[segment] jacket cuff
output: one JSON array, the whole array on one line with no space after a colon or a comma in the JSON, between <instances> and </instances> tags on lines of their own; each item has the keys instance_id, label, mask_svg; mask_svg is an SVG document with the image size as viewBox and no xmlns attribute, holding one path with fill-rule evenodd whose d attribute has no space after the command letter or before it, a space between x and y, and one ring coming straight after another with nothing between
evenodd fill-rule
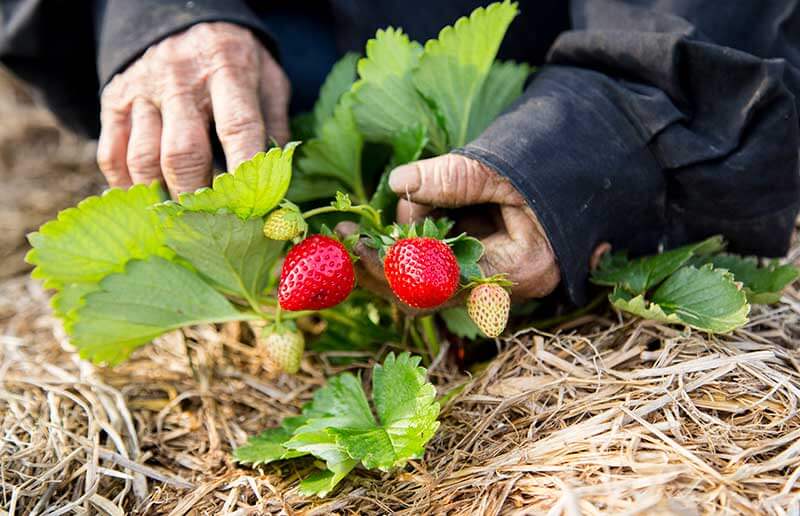
<instances>
[{"instance_id":1,"label":"jacket cuff","mask_svg":"<svg viewBox=\"0 0 800 516\"><path fill-rule=\"evenodd\" d=\"M586 303L590 257L595 247L604 241L622 245L633 253L651 250L658 245L664 228L666 186L661 167L647 147L648 134L654 129L637 127L612 99L619 97L618 83L598 73L583 69L559 66L546 66L537 75L522 97L502 115L477 139L456 152L484 163L509 179L525 197L544 228L559 263L563 287L576 305ZM664 116L663 125L669 124L671 116Z\"/></svg>"},{"instance_id":2,"label":"jacket cuff","mask_svg":"<svg viewBox=\"0 0 800 516\"><path fill-rule=\"evenodd\" d=\"M203 22L229 22L249 28L273 55L277 55L275 42L258 17L244 2L236 0L135 0L109 0L97 15L98 73L101 91L114 75L122 71L149 47L171 35Z\"/></svg>"}]
</instances>

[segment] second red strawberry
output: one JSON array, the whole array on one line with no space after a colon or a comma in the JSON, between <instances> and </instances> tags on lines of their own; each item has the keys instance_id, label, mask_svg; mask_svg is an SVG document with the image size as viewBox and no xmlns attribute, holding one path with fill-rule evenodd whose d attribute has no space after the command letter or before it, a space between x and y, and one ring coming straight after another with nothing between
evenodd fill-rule
<instances>
[{"instance_id":1,"label":"second red strawberry","mask_svg":"<svg viewBox=\"0 0 800 516\"><path fill-rule=\"evenodd\" d=\"M331 237L320 235L312 235L293 247L287 254L282 268L278 292L278 298L281 308L288 311L309 310L320 310L334 306L343 301L355 286L355 276L351 257L343 244Z\"/></svg>"}]
</instances>

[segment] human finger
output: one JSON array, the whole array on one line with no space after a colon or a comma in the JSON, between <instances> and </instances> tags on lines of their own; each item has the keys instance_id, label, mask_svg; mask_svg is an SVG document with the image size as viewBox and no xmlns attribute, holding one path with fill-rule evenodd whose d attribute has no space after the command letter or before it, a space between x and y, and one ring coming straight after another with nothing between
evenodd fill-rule
<instances>
[{"instance_id":1,"label":"human finger","mask_svg":"<svg viewBox=\"0 0 800 516\"><path fill-rule=\"evenodd\" d=\"M166 99L162 104L162 112L163 128L161 142L161 165L166 182L173 196L183 192L192 191L207 185L210 179L212 158L208 127L208 116L199 109L191 94L176 94Z\"/></svg>"},{"instance_id":2,"label":"human finger","mask_svg":"<svg viewBox=\"0 0 800 516\"><path fill-rule=\"evenodd\" d=\"M131 180L135 184L149 184L162 178L160 159L161 137L162 130L161 115L155 105L138 96L133 102L131 110L131 125L129 141L127 147L127 156L126 161Z\"/></svg>"}]
</instances>

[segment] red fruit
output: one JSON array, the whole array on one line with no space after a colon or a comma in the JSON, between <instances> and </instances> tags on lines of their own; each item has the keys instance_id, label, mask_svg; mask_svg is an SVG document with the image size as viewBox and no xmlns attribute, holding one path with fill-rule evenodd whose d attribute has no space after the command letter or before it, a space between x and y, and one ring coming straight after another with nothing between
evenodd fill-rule
<instances>
[{"instance_id":1,"label":"red fruit","mask_svg":"<svg viewBox=\"0 0 800 516\"><path fill-rule=\"evenodd\" d=\"M281 308L288 311L309 310L319 310L331 307L343 301L354 288L355 280L353 265L350 255L342 243L332 238L321 235L312 235L293 247L287 254L282 269L278 292L278 298Z\"/></svg>"},{"instance_id":2,"label":"red fruit","mask_svg":"<svg viewBox=\"0 0 800 516\"><path fill-rule=\"evenodd\" d=\"M400 239L388 249L384 263L385 274L391 288L398 298L410 306L425 309L436 307L447 301L458 289L460 269L454 254L448 245L437 239L422 237Z\"/></svg>"}]
</instances>

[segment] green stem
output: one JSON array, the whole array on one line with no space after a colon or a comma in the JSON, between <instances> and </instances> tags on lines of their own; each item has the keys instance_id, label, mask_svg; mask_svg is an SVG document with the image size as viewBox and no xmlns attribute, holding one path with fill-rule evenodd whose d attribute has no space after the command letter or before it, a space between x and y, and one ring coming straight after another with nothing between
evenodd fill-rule
<instances>
[{"instance_id":1,"label":"green stem","mask_svg":"<svg viewBox=\"0 0 800 516\"><path fill-rule=\"evenodd\" d=\"M379 213L375 209L368 205L358 205L345 209L340 209L333 206L325 206L312 209L301 214L305 219L318 215L328 213L340 213L344 212L351 213L367 218L377 227L382 227Z\"/></svg>"},{"instance_id":2,"label":"green stem","mask_svg":"<svg viewBox=\"0 0 800 516\"><path fill-rule=\"evenodd\" d=\"M428 350L431 355L432 359L439 355L440 347L436 328L433 315L429 315L419 318L420 325L424 338L428 345Z\"/></svg>"},{"instance_id":3,"label":"green stem","mask_svg":"<svg viewBox=\"0 0 800 516\"><path fill-rule=\"evenodd\" d=\"M421 351L422 350L426 349L427 346L421 337L413 321L408 326L408 333L415 347ZM423 353L423 361L427 367L431 362L431 357L426 357ZM411 318L408 319L411 320Z\"/></svg>"}]
</instances>

